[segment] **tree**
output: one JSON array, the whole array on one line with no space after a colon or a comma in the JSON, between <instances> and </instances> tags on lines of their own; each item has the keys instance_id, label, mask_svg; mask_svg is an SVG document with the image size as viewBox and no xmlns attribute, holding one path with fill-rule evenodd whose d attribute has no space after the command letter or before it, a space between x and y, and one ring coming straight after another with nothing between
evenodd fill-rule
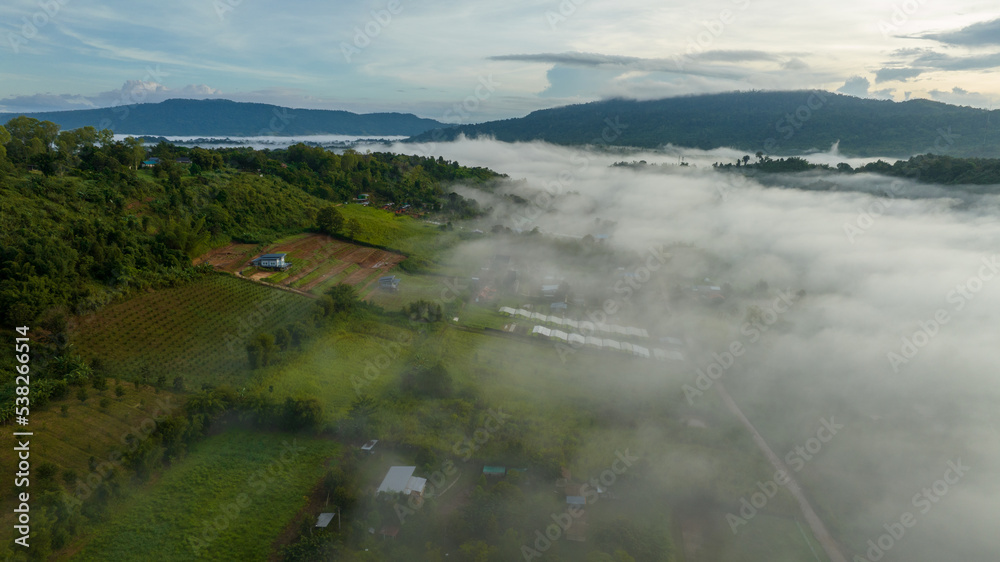
<instances>
[{"instance_id":1,"label":"tree","mask_svg":"<svg viewBox=\"0 0 1000 562\"><path fill-rule=\"evenodd\" d=\"M77 395L78 401L79 399L81 403L85 402L88 398L88 394L85 387L81 386L77 391Z\"/></svg>"},{"instance_id":2,"label":"tree","mask_svg":"<svg viewBox=\"0 0 1000 562\"><path fill-rule=\"evenodd\" d=\"M357 235L361 228L361 224L357 219L352 217L352 218L347 220L345 225L346 235L349 238L354 239L356 235Z\"/></svg>"},{"instance_id":3,"label":"tree","mask_svg":"<svg viewBox=\"0 0 1000 562\"><path fill-rule=\"evenodd\" d=\"M4 126L0 126L0 163L3 163L5 161L7 152L6 146L10 141L11 137L10 134Z\"/></svg>"},{"instance_id":4,"label":"tree","mask_svg":"<svg viewBox=\"0 0 1000 562\"><path fill-rule=\"evenodd\" d=\"M746 165L750 159L750 156L748 155L744 155L742 159L744 165Z\"/></svg>"},{"instance_id":5,"label":"tree","mask_svg":"<svg viewBox=\"0 0 1000 562\"><path fill-rule=\"evenodd\" d=\"M179 375L173 381L173 391L180 393L185 391L185 382L184 377Z\"/></svg>"},{"instance_id":6,"label":"tree","mask_svg":"<svg viewBox=\"0 0 1000 562\"><path fill-rule=\"evenodd\" d=\"M41 121L21 115L8 121L5 127L10 136L6 144L7 155L11 161L18 163L30 163L39 157L43 157L51 152L51 147L56 141L59 129L57 124L47 121Z\"/></svg>"},{"instance_id":7,"label":"tree","mask_svg":"<svg viewBox=\"0 0 1000 562\"><path fill-rule=\"evenodd\" d=\"M280 327L275 331L274 336L275 344L279 347L281 351L286 351L291 345L292 338L289 331L285 327Z\"/></svg>"},{"instance_id":8,"label":"tree","mask_svg":"<svg viewBox=\"0 0 1000 562\"><path fill-rule=\"evenodd\" d=\"M319 210L317 214L317 226L320 231L329 235L338 235L344 226L344 220L343 216L335 206L330 205Z\"/></svg>"},{"instance_id":9,"label":"tree","mask_svg":"<svg viewBox=\"0 0 1000 562\"><path fill-rule=\"evenodd\" d=\"M261 333L254 337L246 347L249 362L252 369L270 365L275 348L274 338L271 334Z\"/></svg>"},{"instance_id":10,"label":"tree","mask_svg":"<svg viewBox=\"0 0 1000 562\"><path fill-rule=\"evenodd\" d=\"M453 379L441 361L429 366L418 363L403 374L402 381L403 389L415 395L436 398L446 398L452 395L453 389Z\"/></svg>"},{"instance_id":11,"label":"tree","mask_svg":"<svg viewBox=\"0 0 1000 562\"><path fill-rule=\"evenodd\" d=\"M114 391L116 396L116 397L121 398L125 395L125 390L121 383L116 384Z\"/></svg>"},{"instance_id":12,"label":"tree","mask_svg":"<svg viewBox=\"0 0 1000 562\"><path fill-rule=\"evenodd\" d=\"M287 430L291 430L312 429L318 427L322 417L322 407L319 401L314 398L310 398L296 399L287 397L282 410L282 427Z\"/></svg>"}]
</instances>

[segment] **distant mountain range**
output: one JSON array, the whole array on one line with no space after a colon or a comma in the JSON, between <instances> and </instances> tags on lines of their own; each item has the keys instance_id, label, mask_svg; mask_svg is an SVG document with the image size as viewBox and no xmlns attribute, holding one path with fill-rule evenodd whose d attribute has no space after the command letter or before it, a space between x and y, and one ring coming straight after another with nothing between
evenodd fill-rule
<instances>
[{"instance_id":1,"label":"distant mountain range","mask_svg":"<svg viewBox=\"0 0 1000 562\"><path fill-rule=\"evenodd\" d=\"M410 136L445 125L441 122L401 113L382 113L360 114L345 111L286 108L274 105L217 100L170 99L159 103L149 103L98 109L29 113L23 114L37 119L52 121L65 130L91 126L101 129L110 129L116 133L140 135L184 135L214 136L301 135L334 134L359 136L376 135ZM20 114L0 114L0 123L4 123Z\"/></svg>"},{"instance_id":2,"label":"distant mountain range","mask_svg":"<svg viewBox=\"0 0 1000 562\"><path fill-rule=\"evenodd\" d=\"M898 102L860 98L820 91L782 91L778 92L741 92L678 97L647 101L616 99L535 111L526 117L444 128L415 135L410 141L452 140L462 133L469 138L487 135L506 142L541 140L562 145L606 144L653 148L668 144L701 149L733 147L753 155L759 151L768 154L792 154L828 150L838 140L841 154L852 156L883 156L906 157L915 154L931 153L958 156L1000 157L1000 112L951 105L922 99Z\"/></svg>"}]
</instances>

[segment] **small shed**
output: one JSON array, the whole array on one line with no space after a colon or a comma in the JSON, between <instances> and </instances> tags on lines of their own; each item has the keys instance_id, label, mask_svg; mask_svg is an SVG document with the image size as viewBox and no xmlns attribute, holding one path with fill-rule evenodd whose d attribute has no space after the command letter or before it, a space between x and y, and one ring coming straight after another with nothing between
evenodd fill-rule
<instances>
[{"instance_id":1,"label":"small shed","mask_svg":"<svg viewBox=\"0 0 1000 562\"><path fill-rule=\"evenodd\" d=\"M506 475L506 468L502 466L484 466L482 471L483 475L490 477L502 477Z\"/></svg>"},{"instance_id":2,"label":"small shed","mask_svg":"<svg viewBox=\"0 0 1000 562\"><path fill-rule=\"evenodd\" d=\"M336 514L334 513L321 513L318 517L315 527L320 528L327 528Z\"/></svg>"},{"instance_id":3,"label":"small shed","mask_svg":"<svg viewBox=\"0 0 1000 562\"><path fill-rule=\"evenodd\" d=\"M378 442L377 438L372 440L370 440L363 445L362 444L361 450L367 452L372 453L374 448Z\"/></svg>"},{"instance_id":4,"label":"small shed","mask_svg":"<svg viewBox=\"0 0 1000 562\"><path fill-rule=\"evenodd\" d=\"M387 276L379 278L379 285L380 289L388 291L398 291L398 287L400 282L400 278L393 276Z\"/></svg>"}]
</instances>

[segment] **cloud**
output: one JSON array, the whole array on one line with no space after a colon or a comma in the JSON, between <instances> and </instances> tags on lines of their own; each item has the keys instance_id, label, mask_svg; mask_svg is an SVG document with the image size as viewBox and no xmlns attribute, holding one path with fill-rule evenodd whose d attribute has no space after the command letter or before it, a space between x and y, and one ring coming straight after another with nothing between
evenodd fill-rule
<instances>
[{"instance_id":1,"label":"cloud","mask_svg":"<svg viewBox=\"0 0 1000 562\"><path fill-rule=\"evenodd\" d=\"M836 90L839 92L858 97L869 97L870 80L861 76L852 76L845 81L844 85Z\"/></svg>"},{"instance_id":2,"label":"cloud","mask_svg":"<svg viewBox=\"0 0 1000 562\"><path fill-rule=\"evenodd\" d=\"M799 481L823 519L852 522L851 529L831 529L852 560L907 512L920 524L892 546L893 560L996 560L1000 538L990 527L1000 495L1000 446L996 411L1000 382L995 376L995 327L1000 319L1000 280L982 260L996 254L1000 235L996 196L972 196L960 186L941 187L867 174L827 173L746 177L712 172L712 160L733 161L739 154L729 150L612 154L533 143L506 144L484 139L426 146L400 145L392 149L415 154L423 149L466 164L487 166L513 177L488 193L470 188L488 207L496 193L515 193L534 203L484 219L479 229L495 224L515 225L514 214L529 215L543 233L581 236L595 232L595 218L616 223L604 255L550 248L546 237L487 237L456 249L478 268L484 255L507 254L519 263L519 280L541 270L570 279L581 303L598 291L595 303L615 297L615 278L601 274L638 263L630 254L677 242L669 266L649 275L650 282L629 293L628 306L608 321L645 327L658 336L682 332L705 351L680 375L630 359L622 372L594 365L582 353L571 356L579 389L599 380L608 390L584 395L605 413L630 407L626 393L656 412L673 396L685 416L714 411L715 390L704 395L692 414L679 387L688 383L736 338L751 303L766 308L778 289L804 290L807 296L789 310L720 377L736 401L780 457L814 436L819 418L831 415L846 428L810 460ZM745 490L720 487L705 448L689 448L670 457L671 444L650 437L643 448L656 468L682 459L686 467L709 467L688 490L694 496L707 487L720 505L736 505ZM715 310L671 302L670 289L706 279L732 285L734 295ZM972 471L930 505L931 513L914 509L913 498L942 478L948 461L960 458ZM674 484L695 470L652 470L642 485L659 492L657 475ZM899 354L905 338L919 345L899 372L893 372L886 353ZM608 168L615 160L634 160L669 164L657 169ZM753 298L751 289L763 278L772 294ZM864 229L853 244L844 233L845 224ZM580 318L600 304L574 306L570 312ZM930 323L939 310L948 315L946 324ZM643 383L627 378L631 373L649 378ZM692 166L675 166L681 154ZM553 365L561 361L552 347ZM745 489L754 490L753 475Z\"/></svg>"},{"instance_id":3,"label":"cloud","mask_svg":"<svg viewBox=\"0 0 1000 562\"><path fill-rule=\"evenodd\" d=\"M935 89L928 92L932 99L938 101L955 105L978 107L994 107L994 101L998 98L975 92L971 92L959 87L954 87L949 91L943 91Z\"/></svg>"},{"instance_id":4,"label":"cloud","mask_svg":"<svg viewBox=\"0 0 1000 562\"><path fill-rule=\"evenodd\" d=\"M1000 18L989 21L980 22L955 31L933 34L927 34L923 35L924 38L933 39L940 42L954 45L969 46L985 46L1000 45Z\"/></svg>"},{"instance_id":5,"label":"cloud","mask_svg":"<svg viewBox=\"0 0 1000 562\"><path fill-rule=\"evenodd\" d=\"M173 98L205 99L222 96L222 92L205 84L185 86L179 89L172 89L155 81L127 80L121 88L90 95L68 94L41 94L13 96L0 100L0 112L38 112L89 109L141 103L156 103Z\"/></svg>"},{"instance_id":6,"label":"cloud","mask_svg":"<svg viewBox=\"0 0 1000 562\"><path fill-rule=\"evenodd\" d=\"M499 61L518 61L582 66L587 67L610 66L618 66L650 71L684 72L683 64L678 64L679 59L689 64L693 62L709 63L770 62L781 62L785 64L799 59L785 60L779 55L757 50L711 50L670 58L645 58L626 56L576 52L500 55L488 57L488 60Z\"/></svg>"},{"instance_id":7,"label":"cloud","mask_svg":"<svg viewBox=\"0 0 1000 562\"><path fill-rule=\"evenodd\" d=\"M888 81L896 81L905 82L909 79L918 76L924 72L922 69L912 68L894 68L886 67L876 71L875 82L876 84Z\"/></svg>"},{"instance_id":8,"label":"cloud","mask_svg":"<svg viewBox=\"0 0 1000 562\"><path fill-rule=\"evenodd\" d=\"M933 51L926 51L912 61L912 66L933 69L951 71L984 70L1000 67L1000 53L994 53L965 56L954 56Z\"/></svg>"}]
</instances>

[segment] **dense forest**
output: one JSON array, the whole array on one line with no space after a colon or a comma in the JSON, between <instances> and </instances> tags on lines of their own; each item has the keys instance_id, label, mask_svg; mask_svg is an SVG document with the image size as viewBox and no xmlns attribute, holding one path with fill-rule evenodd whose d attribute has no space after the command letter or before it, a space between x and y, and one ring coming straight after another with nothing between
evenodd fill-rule
<instances>
[{"instance_id":1,"label":"dense forest","mask_svg":"<svg viewBox=\"0 0 1000 562\"><path fill-rule=\"evenodd\" d=\"M978 192L1000 193L1000 159L974 158L959 158L945 155L925 154L912 157L906 160L898 160L891 164L881 159L855 168L846 163L841 163L834 167L824 164L813 164L802 158L794 157L773 159L758 151L754 160L748 154L734 163L714 163L713 167L724 170L742 170L746 172L781 173L812 171L833 171L841 173L872 173L909 179L920 182L942 185L968 185L993 186L993 188L977 189ZM645 164L620 162L615 166L635 166Z\"/></svg>"},{"instance_id":2,"label":"dense forest","mask_svg":"<svg viewBox=\"0 0 1000 562\"><path fill-rule=\"evenodd\" d=\"M838 141L840 153L852 156L888 156L901 157L930 152L964 156L997 157L1000 113L919 99L902 102L858 98L829 92L809 91L766 92L756 91L678 97L647 101L616 99L535 111L524 117L439 129L414 136L410 141L451 140L462 134L468 137L489 136L506 142L541 140L562 145L622 145L651 148L667 145L705 149L732 147L752 153L763 151L770 154L792 154L828 149Z\"/></svg>"},{"instance_id":3,"label":"dense forest","mask_svg":"<svg viewBox=\"0 0 1000 562\"><path fill-rule=\"evenodd\" d=\"M25 115L40 120L53 122L64 129L75 129L89 126L125 134L259 136L268 135L314 135L318 134L365 135L413 135L443 125L435 120L417 117L411 114L391 113L358 114L346 111L303 109L295 109L266 104L237 102L226 100L206 100L172 99L157 103L145 103L94 109L32 113ZM0 114L0 123L15 118L16 114Z\"/></svg>"},{"instance_id":4,"label":"dense forest","mask_svg":"<svg viewBox=\"0 0 1000 562\"><path fill-rule=\"evenodd\" d=\"M341 155L299 144L282 151L258 151L246 148L212 150L183 148L161 143L148 151L137 139L112 140L110 131L89 127L63 132L55 124L21 116L0 127L0 321L6 325L28 323L47 313L58 315L95 309L117 296L191 277L191 259L208 249L233 241L265 243L285 233L317 228L317 213L323 208L355 199L363 191L373 205L388 202L410 205L415 212L433 212L445 217L466 218L481 213L476 204L444 189L450 181L485 182L499 176L484 168L462 168L455 161L380 153L359 154L350 150ZM141 164L154 156L159 162L151 166Z\"/></svg>"}]
</instances>

